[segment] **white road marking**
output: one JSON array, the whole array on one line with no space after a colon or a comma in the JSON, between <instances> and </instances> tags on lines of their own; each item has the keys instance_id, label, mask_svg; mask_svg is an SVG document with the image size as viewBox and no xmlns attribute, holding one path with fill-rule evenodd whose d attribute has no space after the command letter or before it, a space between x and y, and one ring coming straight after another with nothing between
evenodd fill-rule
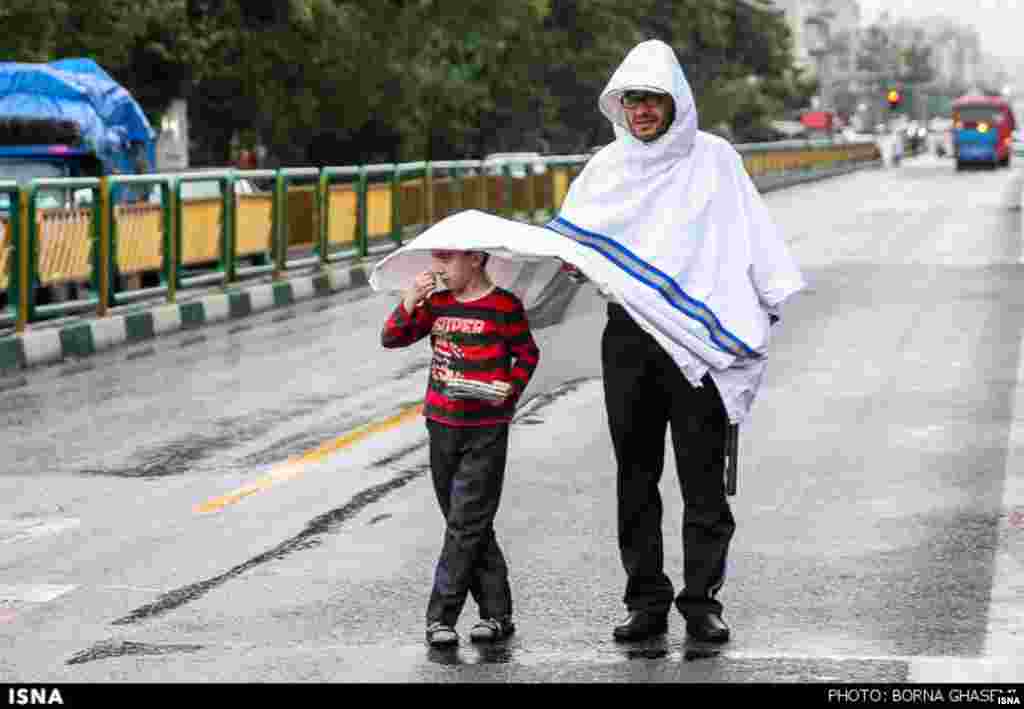
<instances>
[{"instance_id":1,"label":"white road marking","mask_svg":"<svg viewBox=\"0 0 1024 709\"><path fill-rule=\"evenodd\" d=\"M0 520L0 544L30 541L76 528L82 523L79 518L58 518L51 519Z\"/></svg>"},{"instance_id":2,"label":"white road marking","mask_svg":"<svg viewBox=\"0 0 1024 709\"><path fill-rule=\"evenodd\" d=\"M998 537L995 559L995 570L991 592L984 656L980 658L949 658L944 662L919 662L914 665L913 681L949 681L1021 682L1024 678L1024 566L1017 559L1024 559L1024 356L1018 365L1012 424L1008 438L1005 481L1000 511ZM953 675L962 676L962 680L947 679Z\"/></svg>"},{"instance_id":3,"label":"white road marking","mask_svg":"<svg viewBox=\"0 0 1024 709\"><path fill-rule=\"evenodd\" d=\"M26 585L0 585L0 603L12 603L16 602L29 603L46 603L66 594L75 589L77 585L42 584Z\"/></svg>"},{"instance_id":4,"label":"white road marking","mask_svg":"<svg viewBox=\"0 0 1024 709\"><path fill-rule=\"evenodd\" d=\"M982 657L917 658L912 661L908 681L920 682L1021 682L1024 678L1024 567L1017 559L1024 559L1024 356L1018 365L1012 424L1009 435L1003 496L1000 509L998 537L984 653Z\"/></svg>"}]
</instances>

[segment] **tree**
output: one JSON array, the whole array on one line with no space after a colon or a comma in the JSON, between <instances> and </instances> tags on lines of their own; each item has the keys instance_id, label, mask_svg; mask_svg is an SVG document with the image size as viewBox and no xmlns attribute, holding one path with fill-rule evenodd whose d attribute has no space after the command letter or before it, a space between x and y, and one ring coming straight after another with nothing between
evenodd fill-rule
<instances>
[{"instance_id":1,"label":"tree","mask_svg":"<svg viewBox=\"0 0 1024 709\"><path fill-rule=\"evenodd\" d=\"M657 36L674 47L693 87L703 127L726 126L736 136L755 135L772 116L803 98L807 84L792 67L789 32L781 19L732 0L529 0L511 4L480 0L220 0L2 0L0 19L23 30L0 38L5 55L27 62L90 55L138 98L155 126L172 99L189 99L193 164L228 164L237 139L267 145L275 165L350 164L363 162L480 157L490 151L539 149L548 152L580 152L612 139L614 134L597 108L598 95L627 51L639 41Z\"/></svg>"},{"instance_id":2,"label":"tree","mask_svg":"<svg viewBox=\"0 0 1024 709\"><path fill-rule=\"evenodd\" d=\"M897 60L895 47L885 28L879 25L872 25L865 31L857 58L857 70L879 74L895 75Z\"/></svg>"},{"instance_id":3,"label":"tree","mask_svg":"<svg viewBox=\"0 0 1024 709\"><path fill-rule=\"evenodd\" d=\"M672 42L686 71L697 100L702 125L710 129L723 130L739 140L751 133L762 134L770 117L778 115L790 93L797 90L797 78L792 73L792 43L791 34L783 18L731 0L687 1L674 3Z\"/></svg>"},{"instance_id":4,"label":"tree","mask_svg":"<svg viewBox=\"0 0 1024 709\"><path fill-rule=\"evenodd\" d=\"M544 33L550 40L549 59L539 78L548 89L555 100L554 119L545 129L545 137L557 152L579 152L614 139L614 134L607 121L598 111L597 100L611 73L632 46L650 36L641 26L641 19L654 17L653 3L647 0L624 4L613 0L553 0L550 13L544 20Z\"/></svg>"},{"instance_id":5,"label":"tree","mask_svg":"<svg viewBox=\"0 0 1024 709\"><path fill-rule=\"evenodd\" d=\"M902 50L900 54L902 70L900 78L907 83L929 83L936 77L931 62L932 49L924 43L923 37L918 37L912 45Z\"/></svg>"},{"instance_id":6,"label":"tree","mask_svg":"<svg viewBox=\"0 0 1024 709\"><path fill-rule=\"evenodd\" d=\"M0 34L0 56L4 61L45 62L54 57L54 50L58 33L58 26L54 18L65 14L68 10L67 3L63 0L5 0L0 5L0 26L7 28L19 28L19 31L6 31Z\"/></svg>"}]
</instances>

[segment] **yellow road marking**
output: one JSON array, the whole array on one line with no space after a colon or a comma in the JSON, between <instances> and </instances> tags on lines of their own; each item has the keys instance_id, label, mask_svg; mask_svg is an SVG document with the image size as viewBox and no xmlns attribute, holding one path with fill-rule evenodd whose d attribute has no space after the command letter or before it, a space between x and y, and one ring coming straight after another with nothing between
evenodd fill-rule
<instances>
[{"instance_id":1,"label":"yellow road marking","mask_svg":"<svg viewBox=\"0 0 1024 709\"><path fill-rule=\"evenodd\" d=\"M393 428L412 418L419 416L423 408L422 404L417 404L385 419L362 426L300 455L289 459L272 469L269 474L228 494L210 499L193 507L195 513L206 513L218 511L251 495L298 476L310 465L321 462L330 455L355 443L373 434Z\"/></svg>"}]
</instances>

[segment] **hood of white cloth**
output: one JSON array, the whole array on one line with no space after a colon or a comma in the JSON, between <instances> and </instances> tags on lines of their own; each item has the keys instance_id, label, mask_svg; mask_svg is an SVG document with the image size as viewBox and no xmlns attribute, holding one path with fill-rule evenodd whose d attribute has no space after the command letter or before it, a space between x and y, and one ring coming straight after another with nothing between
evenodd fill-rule
<instances>
[{"instance_id":1,"label":"hood of white cloth","mask_svg":"<svg viewBox=\"0 0 1024 709\"><path fill-rule=\"evenodd\" d=\"M693 93L672 47L652 39L634 46L614 72L597 102L601 111L615 127L617 139L597 152L573 181L557 216L548 227L586 246L623 272L626 278L605 278L614 296L681 366L695 355L717 370L739 365L765 355L769 340L769 310L803 287L804 281L734 147L724 140L699 130ZM631 136L620 101L623 91L646 88L669 92L675 103L675 119L664 134L648 143ZM693 345L694 338L701 339L701 348Z\"/></svg>"},{"instance_id":2,"label":"hood of white cloth","mask_svg":"<svg viewBox=\"0 0 1024 709\"><path fill-rule=\"evenodd\" d=\"M661 40L649 40L639 44L628 53L602 92L599 101L600 110L613 125L617 138L644 152L642 157L646 160L681 157L690 154L698 129L698 118L692 91L673 49ZM650 90L670 94L675 106L675 117L667 133L647 144L631 135L621 103L621 95L628 90Z\"/></svg>"}]
</instances>

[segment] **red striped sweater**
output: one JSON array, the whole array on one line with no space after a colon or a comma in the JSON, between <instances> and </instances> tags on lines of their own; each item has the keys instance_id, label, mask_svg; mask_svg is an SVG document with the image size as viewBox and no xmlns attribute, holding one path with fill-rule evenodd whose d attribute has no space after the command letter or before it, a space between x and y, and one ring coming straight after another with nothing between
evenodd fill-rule
<instances>
[{"instance_id":1,"label":"red striped sweater","mask_svg":"<svg viewBox=\"0 0 1024 709\"><path fill-rule=\"evenodd\" d=\"M516 295L497 286L487 294L475 300L460 303L449 291L434 293L408 313L401 301L388 319L382 333L382 345L388 348L405 347L430 334L433 357L424 405L424 415L433 420L452 426L484 426L510 422L515 405L528 383L539 361L539 350L533 339L523 305ZM501 387L511 385L510 393L505 397Z\"/></svg>"}]
</instances>

